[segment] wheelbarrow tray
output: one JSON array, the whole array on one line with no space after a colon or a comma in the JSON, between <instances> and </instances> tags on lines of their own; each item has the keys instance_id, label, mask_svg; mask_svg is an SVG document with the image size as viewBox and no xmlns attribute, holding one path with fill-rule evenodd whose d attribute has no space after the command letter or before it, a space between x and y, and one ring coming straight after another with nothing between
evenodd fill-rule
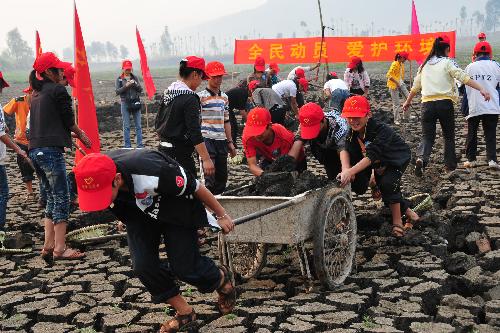
<instances>
[{"instance_id":1,"label":"wheelbarrow tray","mask_svg":"<svg viewBox=\"0 0 500 333\"><path fill-rule=\"evenodd\" d=\"M226 242L235 243L241 242L247 243L288 244L296 244L311 239L313 236L317 219L322 217L320 210L321 204L326 198L333 197L345 191L332 183L324 187L307 191L296 196L292 197L241 196L231 196L223 195L217 196L218 200L225 209L228 214L234 219L240 218L266 209L276 205L290 201L294 201L292 205L237 226L234 231L226 236Z\"/></svg>"}]
</instances>

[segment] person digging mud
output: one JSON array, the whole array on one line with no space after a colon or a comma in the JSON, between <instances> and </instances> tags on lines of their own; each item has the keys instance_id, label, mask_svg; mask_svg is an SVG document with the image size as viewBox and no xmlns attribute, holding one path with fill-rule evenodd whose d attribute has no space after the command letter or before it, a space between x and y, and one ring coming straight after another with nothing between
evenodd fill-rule
<instances>
[{"instance_id":1,"label":"person digging mud","mask_svg":"<svg viewBox=\"0 0 500 333\"><path fill-rule=\"evenodd\" d=\"M392 232L393 236L399 238L404 236L407 230L412 228L415 223L419 221L419 217L409 206L409 201L404 198L401 192L401 178L411 158L411 152L409 147L399 135L389 126L371 118L369 101L363 96L358 95L348 98L345 102L342 117L346 118L351 128L347 136L346 147L349 153L350 162L353 167L343 170L338 176L342 187L350 183L356 184L352 189L358 194L363 194L369 186L378 186L384 204L390 207L393 227ZM403 225L402 215L407 217L407 222Z\"/></svg>"},{"instance_id":2,"label":"person digging mud","mask_svg":"<svg viewBox=\"0 0 500 333\"><path fill-rule=\"evenodd\" d=\"M298 113L298 108L304 104L299 104L298 99L298 94L302 91L307 92L309 84L307 80L304 77L293 80L284 80L272 86L272 89L281 97L283 101L292 112L293 116L296 116Z\"/></svg>"},{"instance_id":3,"label":"person digging mud","mask_svg":"<svg viewBox=\"0 0 500 333\"><path fill-rule=\"evenodd\" d=\"M349 155L345 146L346 137L349 130L347 121L335 112L329 112L325 114L322 108L317 103L306 103L299 111L299 117L300 125L296 135L294 143L288 154L297 159L305 144L309 144L313 155L325 168L327 175L330 180L335 180L338 174L342 171L350 168L349 159Z\"/></svg>"},{"instance_id":4,"label":"person digging mud","mask_svg":"<svg viewBox=\"0 0 500 333\"><path fill-rule=\"evenodd\" d=\"M294 134L281 125L271 123L271 113L265 108L258 107L253 109L249 112L243 134L242 140L250 172L255 176L261 176L265 168L278 158L288 154L294 142ZM296 154L296 170L300 172L306 170L307 164L303 148Z\"/></svg>"},{"instance_id":5,"label":"person digging mud","mask_svg":"<svg viewBox=\"0 0 500 333\"><path fill-rule=\"evenodd\" d=\"M149 292L154 303L167 303L177 311L175 317L163 323L160 332L169 333L186 329L196 323L196 313L181 295L174 277L197 287L201 293L218 292L218 308L223 315L231 313L236 303L236 291L232 283L232 274L226 266L217 267L213 260L199 253L197 228L208 226L207 215L204 205L215 213L218 224L226 234L234 229L234 223L210 191L173 159L157 151L146 149L137 150L119 149L104 154L94 153L85 156L74 169L81 211L100 211L109 207L119 220L127 226L128 243L132 259L133 271ZM161 263L159 257L159 246L163 237L169 265Z\"/></svg>"},{"instance_id":6,"label":"person digging mud","mask_svg":"<svg viewBox=\"0 0 500 333\"><path fill-rule=\"evenodd\" d=\"M173 83L165 90L159 110L155 120L155 130L160 138L159 150L174 159L184 168L194 175L197 175L195 162L193 155L194 149L202 159L202 165L205 176L212 176L215 172L215 168L205 145L200 126L200 115L201 111L200 98L195 92L202 82L210 77L205 72L205 59L194 56L189 56L180 61L179 70L179 80Z\"/></svg>"},{"instance_id":7,"label":"person digging mud","mask_svg":"<svg viewBox=\"0 0 500 333\"><path fill-rule=\"evenodd\" d=\"M271 114L271 119L272 123L276 123L285 126L285 120L286 114L289 109L288 107L278 94L271 88L258 88L259 82L255 80L249 83L248 86L249 91L251 94L253 102L256 107L263 107L269 110Z\"/></svg>"}]
</instances>

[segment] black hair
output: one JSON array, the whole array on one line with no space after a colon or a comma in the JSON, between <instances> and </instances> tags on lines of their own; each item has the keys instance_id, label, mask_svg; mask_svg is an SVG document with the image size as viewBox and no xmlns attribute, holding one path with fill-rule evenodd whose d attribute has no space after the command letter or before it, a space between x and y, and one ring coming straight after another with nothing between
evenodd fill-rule
<instances>
[{"instance_id":1,"label":"black hair","mask_svg":"<svg viewBox=\"0 0 500 333\"><path fill-rule=\"evenodd\" d=\"M257 73L264 73L264 71L258 71L254 65L254 74Z\"/></svg>"},{"instance_id":2,"label":"black hair","mask_svg":"<svg viewBox=\"0 0 500 333\"><path fill-rule=\"evenodd\" d=\"M184 79L187 79L190 75L192 72L196 72L202 76L203 74L203 72L199 69L188 67L187 66L187 61L183 60L180 62L179 71L179 76Z\"/></svg>"},{"instance_id":3,"label":"black hair","mask_svg":"<svg viewBox=\"0 0 500 333\"><path fill-rule=\"evenodd\" d=\"M441 42L444 40L440 37L437 37L434 42L431 50L429 54L419 69L423 69L426 64L433 56L440 57L445 57L446 55L446 51L450 46L449 44Z\"/></svg>"},{"instance_id":4,"label":"black hair","mask_svg":"<svg viewBox=\"0 0 500 333\"><path fill-rule=\"evenodd\" d=\"M29 76L28 80L33 90L37 91L41 91L42 88L45 82L52 82L45 72L44 72L39 75L43 78L40 81L36 76L36 71L32 70ZM59 69L57 68L49 68L48 70L54 75L58 75L59 73Z\"/></svg>"},{"instance_id":5,"label":"black hair","mask_svg":"<svg viewBox=\"0 0 500 333\"><path fill-rule=\"evenodd\" d=\"M330 73L328 73L326 77L326 80L329 81L333 79L338 79L338 75L336 76L334 76Z\"/></svg>"},{"instance_id":6,"label":"black hair","mask_svg":"<svg viewBox=\"0 0 500 333\"><path fill-rule=\"evenodd\" d=\"M397 53L395 56L395 57L394 61L398 61L401 57L400 53Z\"/></svg>"},{"instance_id":7,"label":"black hair","mask_svg":"<svg viewBox=\"0 0 500 333\"><path fill-rule=\"evenodd\" d=\"M363 64L361 60L360 61L357 65L356 68L358 73L362 73L364 70ZM352 70L354 69L350 69L350 72L354 71Z\"/></svg>"},{"instance_id":8,"label":"black hair","mask_svg":"<svg viewBox=\"0 0 500 333\"><path fill-rule=\"evenodd\" d=\"M479 52L481 53L478 53L477 52L476 57L490 57L491 55L490 53L484 52Z\"/></svg>"}]
</instances>

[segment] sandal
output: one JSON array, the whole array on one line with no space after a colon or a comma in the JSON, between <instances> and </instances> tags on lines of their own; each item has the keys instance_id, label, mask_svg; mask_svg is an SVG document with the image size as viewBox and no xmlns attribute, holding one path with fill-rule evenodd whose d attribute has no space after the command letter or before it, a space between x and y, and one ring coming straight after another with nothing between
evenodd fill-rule
<instances>
[{"instance_id":1,"label":"sandal","mask_svg":"<svg viewBox=\"0 0 500 333\"><path fill-rule=\"evenodd\" d=\"M66 247L63 251L53 251L53 260L77 260L81 259L85 257L85 253L80 252L80 251L69 248ZM69 255L67 254L69 251Z\"/></svg>"},{"instance_id":2,"label":"sandal","mask_svg":"<svg viewBox=\"0 0 500 333\"><path fill-rule=\"evenodd\" d=\"M163 323L160 329L160 333L174 333L192 328L196 323L196 314L193 308L190 314L184 315L180 315L176 313L175 317Z\"/></svg>"},{"instance_id":3,"label":"sandal","mask_svg":"<svg viewBox=\"0 0 500 333\"><path fill-rule=\"evenodd\" d=\"M396 225L395 224L392 228L392 236L399 239L403 238L406 234L406 230L404 227Z\"/></svg>"},{"instance_id":4,"label":"sandal","mask_svg":"<svg viewBox=\"0 0 500 333\"><path fill-rule=\"evenodd\" d=\"M221 286L216 290L219 295L217 305L219 310L222 315L228 314L232 312L236 304L236 290L232 282L233 278L233 274L228 267L224 265L220 267L224 274L224 279ZM231 285L231 290L228 292L223 290L229 282Z\"/></svg>"},{"instance_id":5,"label":"sandal","mask_svg":"<svg viewBox=\"0 0 500 333\"><path fill-rule=\"evenodd\" d=\"M53 257L54 248L45 248L45 247L41 249L40 255L42 259L46 261L50 259L51 259L52 255Z\"/></svg>"}]
</instances>

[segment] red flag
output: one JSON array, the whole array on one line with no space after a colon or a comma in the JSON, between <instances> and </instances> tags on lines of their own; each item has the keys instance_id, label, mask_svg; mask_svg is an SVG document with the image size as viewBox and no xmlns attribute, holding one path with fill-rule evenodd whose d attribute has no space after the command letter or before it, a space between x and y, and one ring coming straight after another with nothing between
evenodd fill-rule
<instances>
[{"instance_id":1,"label":"red flag","mask_svg":"<svg viewBox=\"0 0 500 333\"><path fill-rule=\"evenodd\" d=\"M38 31L36 31L36 58L38 58L41 53L42 55L42 51L40 39Z\"/></svg>"},{"instance_id":2,"label":"red flag","mask_svg":"<svg viewBox=\"0 0 500 333\"><path fill-rule=\"evenodd\" d=\"M91 80L84 41L75 3L74 13L75 51L74 68L75 66L75 95L78 101L78 118L78 126L85 132L92 142L92 146L90 149L85 147L80 141L79 146L84 150L86 154L91 153L96 153L100 152L100 144L97 119ZM77 150L75 158L75 165L84 156Z\"/></svg>"},{"instance_id":3,"label":"red flag","mask_svg":"<svg viewBox=\"0 0 500 333\"><path fill-rule=\"evenodd\" d=\"M418 19L415 5L414 0L412 0L412 11L411 30L411 34L420 34L419 27Z\"/></svg>"},{"instance_id":4,"label":"red flag","mask_svg":"<svg viewBox=\"0 0 500 333\"><path fill-rule=\"evenodd\" d=\"M155 85L148 66L147 58L143 43L138 29L136 26L136 33L138 48L139 49L141 69L145 87L149 99L152 100L156 91Z\"/></svg>"}]
</instances>

